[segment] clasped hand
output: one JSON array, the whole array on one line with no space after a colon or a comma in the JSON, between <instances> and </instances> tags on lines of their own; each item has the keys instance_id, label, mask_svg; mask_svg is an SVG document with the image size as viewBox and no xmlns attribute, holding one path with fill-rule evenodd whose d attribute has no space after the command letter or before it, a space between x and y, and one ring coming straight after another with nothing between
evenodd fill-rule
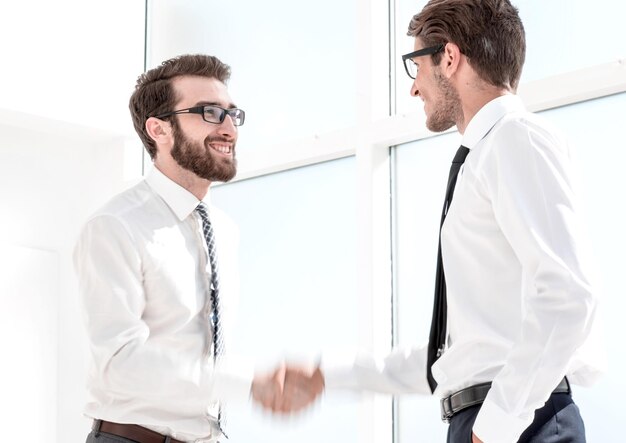
<instances>
[{"instance_id":1,"label":"clasped hand","mask_svg":"<svg viewBox=\"0 0 626 443\"><path fill-rule=\"evenodd\" d=\"M324 378L319 367L309 368L305 367L289 366L284 364L272 372L267 374L255 376L251 390L252 398L264 408L275 413L285 414L297 412L311 405L324 390Z\"/></svg>"}]
</instances>

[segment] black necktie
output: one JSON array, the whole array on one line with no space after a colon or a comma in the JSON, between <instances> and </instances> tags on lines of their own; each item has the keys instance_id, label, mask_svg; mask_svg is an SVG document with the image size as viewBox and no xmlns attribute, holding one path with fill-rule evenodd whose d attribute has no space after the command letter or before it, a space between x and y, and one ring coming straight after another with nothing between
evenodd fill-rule
<instances>
[{"instance_id":1,"label":"black necktie","mask_svg":"<svg viewBox=\"0 0 626 443\"><path fill-rule=\"evenodd\" d=\"M209 261L211 268L211 280L210 284L211 288L211 322L213 330L213 353L214 361L217 361L218 357L224 353L224 346L220 315L220 290L218 266L217 256L215 244L215 238L213 228L210 222L206 205L201 201L195 209L201 217L203 224L203 231L207 246ZM222 425L223 425L222 408L220 407L218 413L218 425L223 434Z\"/></svg>"},{"instance_id":2,"label":"black necktie","mask_svg":"<svg viewBox=\"0 0 626 443\"><path fill-rule=\"evenodd\" d=\"M441 229L451 203L459 171L469 152L468 148L461 146L457 151L451 165L445 198L440 225L439 243L437 260L435 290L435 296L429 341L427 359L427 379L432 392L436 389L437 384L432 375L432 366L441 355L445 346L447 327L447 313L446 284L442 260L441 243Z\"/></svg>"}]
</instances>

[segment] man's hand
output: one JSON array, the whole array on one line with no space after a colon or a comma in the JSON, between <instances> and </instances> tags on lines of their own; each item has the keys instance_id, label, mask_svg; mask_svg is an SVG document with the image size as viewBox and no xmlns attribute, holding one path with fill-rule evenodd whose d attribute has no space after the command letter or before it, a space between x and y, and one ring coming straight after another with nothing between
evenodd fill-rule
<instances>
[{"instance_id":1,"label":"man's hand","mask_svg":"<svg viewBox=\"0 0 626 443\"><path fill-rule=\"evenodd\" d=\"M253 399L265 408L275 413L287 414L298 412L312 404L322 392L324 387L324 378L319 367L312 368L282 365L273 372L262 376L255 376L251 390Z\"/></svg>"},{"instance_id":2,"label":"man's hand","mask_svg":"<svg viewBox=\"0 0 626 443\"><path fill-rule=\"evenodd\" d=\"M313 403L322 392L324 388L324 377L319 367L312 368L294 367L293 366L286 369L283 396L280 412L287 413L291 413L299 411L307 407Z\"/></svg>"},{"instance_id":3,"label":"man's hand","mask_svg":"<svg viewBox=\"0 0 626 443\"><path fill-rule=\"evenodd\" d=\"M262 375L255 375L254 379L252 383L251 392L252 398L266 409L275 410L280 408L282 404L282 398L284 385L286 366L283 364L274 371L270 373Z\"/></svg>"},{"instance_id":4,"label":"man's hand","mask_svg":"<svg viewBox=\"0 0 626 443\"><path fill-rule=\"evenodd\" d=\"M483 443L482 440L480 440L473 432L472 434L472 443Z\"/></svg>"}]
</instances>

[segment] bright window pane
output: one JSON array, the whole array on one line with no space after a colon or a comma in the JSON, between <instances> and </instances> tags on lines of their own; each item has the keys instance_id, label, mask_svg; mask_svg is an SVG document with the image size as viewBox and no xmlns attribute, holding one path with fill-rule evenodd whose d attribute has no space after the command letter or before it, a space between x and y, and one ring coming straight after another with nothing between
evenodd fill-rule
<instances>
[{"instance_id":1,"label":"bright window pane","mask_svg":"<svg viewBox=\"0 0 626 443\"><path fill-rule=\"evenodd\" d=\"M460 143L460 136L456 132L402 145L394 149L395 187L394 193L395 209L393 224L396 248L394 255L396 288L398 341L400 345L411 346L428 340L432 312L439 225L450 163ZM440 421L438 401L432 396L399 396L398 411L399 441L403 443L414 441L436 442L445 440L446 426Z\"/></svg>"},{"instance_id":2,"label":"bright window pane","mask_svg":"<svg viewBox=\"0 0 626 443\"><path fill-rule=\"evenodd\" d=\"M230 215L240 227L241 295L235 351L255 358L263 364L286 354L297 357L318 356L320 349L357 346L356 248L355 159L351 157L216 187L212 192L212 201ZM321 406L295 420L272 419L249 406L229 410L229 424L233 442L259 441L286 442L353 441L358 434L358 402L337 403L327 396Z\"/></svg>"},{"instance_id":3,"label":"bright window pane","mask_svg":"<svg viewBox=\"0 0 626 443\"><path fill-rule=\"evenodd\" d=\"M245 129L242 133L240 146L253 145L257 149L261 146L301 138L356 124L357 99L356 80L356 0L341 1L323 0L312 2L296 2L289 0L244 0L219 2L202 0L150 0L150 33L148 57L149 65L153 66L170 57L185 53L205 53L217 56L232 67L232 78L229 84L230 93L237 104L247 112Z\"/></svg>"},{"instance_id":4,"label":"bright window pane","mask_svg":"<svg viewBox=\"0 0 626 443\"><path fill-rule=\"evenodd\" d=\"M517 0L513 3L518 7L525 27L527 40L527 53L522 82L534 80L621 59L626 58L626 39L624 35L624 17L626 13L626 2L611 0L553 0L540 2L533 0Z\"/></svg>"}]
</instances>

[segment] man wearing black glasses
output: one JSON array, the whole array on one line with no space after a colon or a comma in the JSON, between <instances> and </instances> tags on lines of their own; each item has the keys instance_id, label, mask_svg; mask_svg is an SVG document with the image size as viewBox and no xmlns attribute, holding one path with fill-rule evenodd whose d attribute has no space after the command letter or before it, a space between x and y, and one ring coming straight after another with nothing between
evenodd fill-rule
<instances>
[{"instance_id":1,"label":"man wearing black glasses","mask_svg":"<svg viewBox=\"0 0 626 443\"><path fill-rule=\"evenodd\" d=\"M236 174L236 145L239 127L244 124L246 114L233 103L226 86L231 69L215 57L200 55L185 55L167 61L140 76L129 104L135 128L153 162L153 167L142 182L115 197L90 217L82 231L74 254L92 359L88 382L90 400L84 413L93 419L93 429L86 441L91 443L126 442L215 442L225 434L223 400L253 398L268 404L281 384L281 371L254 379L249 364L229 356L226 343L238 286L236 268L237 232L228 218L210 203L208 188L214 181L230 181Z\"/></svg>"},{"instance_id":2,"label":"man wearing black glasses","mask_svg":"<svg viewBox=\"0 0 626 443\"><path fill-rule=\"evenodd\" d=\"M603 352L592 333L598 297L591 281L581 209L576 194L576 179L571 149L565 138L542 118L527 111L516 93L525 57L525 32L517 10L508 0L431 0L410 22L408 33L414 40L414 51L402 57L407 73L412 80L411 95L423 101L427 128L438 133L455 126L462 135L462 144L452 162L442 216L432 323L428 346L397 350L380 361L360 354L351 365L339 367L326 360L321 368L326 388L366 389L395 394L408 393L434 394L441 398L441 418L449 424L448 443L585 442L584 424L571 395L570 383L590 386L599 376L603 365Z\"/></svg>"}]
</instances>

